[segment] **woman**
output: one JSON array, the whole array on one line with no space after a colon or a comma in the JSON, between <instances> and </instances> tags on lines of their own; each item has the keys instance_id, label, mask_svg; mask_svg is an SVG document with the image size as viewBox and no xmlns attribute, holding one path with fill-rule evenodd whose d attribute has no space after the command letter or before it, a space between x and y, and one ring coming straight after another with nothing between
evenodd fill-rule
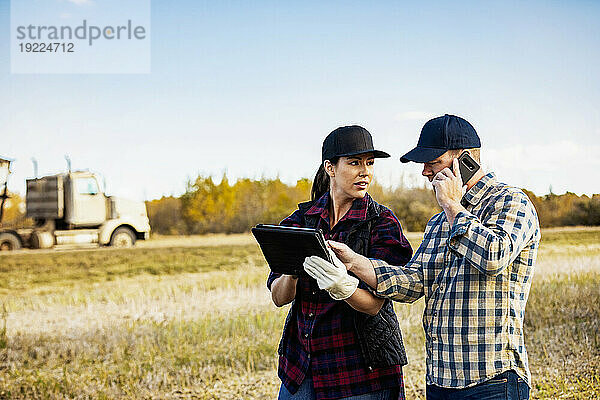
<instances>
[{"instance_id":1,"label":"woman","mask_svg":"<svg viewBox=\"0 0 600 400\"><path fill-rule=\"evenodd\" d=\"M342 301L333 299L327 291L320 290L315 279L271 273L267 282L274 303L279 307L292 302L279 346L279 376L282 381L278 399L394 399L403 398L402 366L407 363L398 323L390 301L377 298L367 291L365 283L359 282L358 289ZM299 209L283 221L281 225L319 228L324 232L325 238L345 243L355 251L369 257L385 260L390 263L404 265L412 256L412 249L403 234L398 220L390 210L378 204L366 192L373 178L374 158L390 157L387 153L373 149L371 133L359 126L347 126L336 129L327 136L322 146L322 163L314 179L310 202L299 204Z\"/></svg>"}]
</instances>

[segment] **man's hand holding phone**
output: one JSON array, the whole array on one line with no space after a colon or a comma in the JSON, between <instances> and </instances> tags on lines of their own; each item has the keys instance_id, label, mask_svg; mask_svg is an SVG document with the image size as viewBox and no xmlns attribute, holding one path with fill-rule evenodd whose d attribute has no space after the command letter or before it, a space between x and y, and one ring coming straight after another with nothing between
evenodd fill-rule
<instances>
[{"instance_id":1,"label":"man's hand holding phone","mask_svg":"<svg viewBox=\"0 0 600 400\"><path fill-rule=\"evenodd\" d=\"M438 204L442 207L446 215L448 221L451 225L457 213L465 209L460 202L466 191L467 186L463 182L459 166L458 158L453 160L452 170L449 168L445 168L436 174L432 182Z\"/></svg>"}]
</instances>

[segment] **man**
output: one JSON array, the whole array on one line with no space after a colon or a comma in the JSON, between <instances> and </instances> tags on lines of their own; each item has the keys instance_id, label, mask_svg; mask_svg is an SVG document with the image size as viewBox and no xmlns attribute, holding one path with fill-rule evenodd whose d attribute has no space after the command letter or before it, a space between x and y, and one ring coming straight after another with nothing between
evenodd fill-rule
<instances>
[{"instance_id":1,"label":"man","mask_svg":"<svg viewBox=\"0 0 600 400\"><path fill-rule=\"evenodd\" d=\"M539 222L533 204L522 191L497 181L494 174L479 170L463 187L457 157L465 150L479 163L480 140L474 128L464 119L450 114L429 121L424 125L416 148L405 154L400 161L424 163L422 174L432 183L437 200L443 211L429 219L423 241L409 263L404 266L392 266L378 260L370 260L353 252L345 246L334 242L329 242L340 261L333 265L317 257L306 258L305 269L319 281L322 276L334 276L336 281L325 290L343 284L347 278L346 268L373 288L375 295L409 303L425 295L426 304L423 319L426 341L427 361L427 399L528 399L531 380L523 332L523 319L540 238Z\"/></svg>"}]
</instances>

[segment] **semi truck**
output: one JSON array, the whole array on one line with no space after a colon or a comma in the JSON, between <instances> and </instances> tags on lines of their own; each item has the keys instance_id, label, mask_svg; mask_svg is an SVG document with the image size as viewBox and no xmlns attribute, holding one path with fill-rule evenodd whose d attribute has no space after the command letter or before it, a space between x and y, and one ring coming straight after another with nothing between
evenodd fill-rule
<instances>
[{"instance_id":1,"label":"semi truck","mask_svg":"<svg viewBox=\"0 0 600 400\"><path fill-rule=\"evenodd\" d=\"M106 195L100 188L98 175L88 171L70 171L26 180L25 215L32 223L28 228L1 228L4 204L8 197L7 182L12 160L0 157L0 194L2 189L0 209L0 251L18 250L22 248L43 249L86 246L91 247L101 246L130 247L138 240L149 239L150 227L145 203Z\"/></svg>"}]
</instances>

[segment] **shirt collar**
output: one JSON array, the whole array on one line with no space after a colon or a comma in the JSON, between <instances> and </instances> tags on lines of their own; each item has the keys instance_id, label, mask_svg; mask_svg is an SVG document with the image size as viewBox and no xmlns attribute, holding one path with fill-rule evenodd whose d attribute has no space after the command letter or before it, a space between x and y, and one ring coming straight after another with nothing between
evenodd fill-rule
<instances>
[{"instance_id":1,"label":"shirt collar","mask_svg":"<svg viewBox=\"0 0 600 400\"><path fill-rule=\"evenodd\" d=\"M351 207L347 213L343 216L341 220L351 219L363 221L367 219L367 210L371 197L367 192L363 198L354 200ZM305 215L320 215L320 217L329 222L329 205L330 193L328 191L311 206Z\"/></svg>"},{"instance_id":2,"label":"shirt collar","mask_svg":"<svg viewBox=\"0 0 600 400\"><path fill-rule=\"evenodd\" d=\"M497 183L496 176L493 172L490 172L485 175L472 187L467 191L463 197L462 201L470 204L474 206L478 204L484 196L489 190L492 187Z\"/></svg>"}]
</instances>

